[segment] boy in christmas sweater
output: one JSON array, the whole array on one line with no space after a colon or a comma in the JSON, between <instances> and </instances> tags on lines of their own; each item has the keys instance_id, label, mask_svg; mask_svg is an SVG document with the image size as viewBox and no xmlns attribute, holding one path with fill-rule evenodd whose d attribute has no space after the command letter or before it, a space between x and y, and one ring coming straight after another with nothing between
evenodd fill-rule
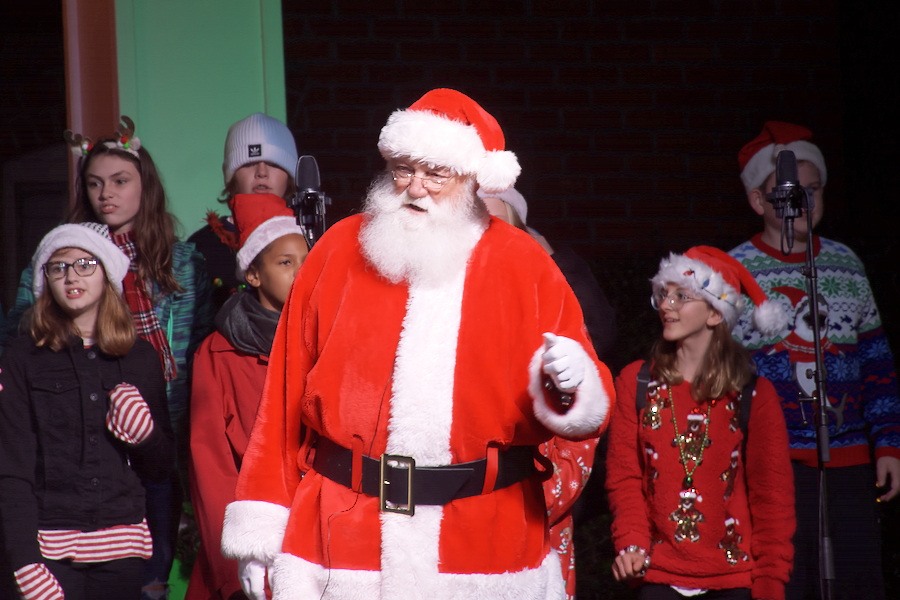
<instances>
[{"instance_id":1,"label":"boy in christmas sweater","mask_svg":"<svg viewBox=\"0 0 900 600\"><path fill-rule=\"evenodd\" d=\"M819 321L829 418L830 462L826 463L829 508L836 572L834 598L884 598L879 535L875 502L891 500L900 490L900 401L893 359L861 260L841 243L813 236L813 248L818 274ZM747 267L767 295L781 300L794 316L783 331L767 336L752 326L753 306L742 316L732 335L751 351L760 375L772 381L781 399L787 425L796 486L797 530L794 541L796 553L793 577L787 589L787 598L818 597L817 454L812 406L798 403L798 391L809 397L816 386L810 375L815 366L812 324L803 269L807 244L807 214L794 220L795 241L789 255L782 254L782 222L765 196L775 185L775 158L782 149L795 152L800 184L814 191L813 226L821 219L827 171L820 149L808 141L812 134L805 128L781 122L767 122L761 134L740 151L741 176L751 208L763 218L764 231L729 252Z\"/></svg>"}]
</instances>

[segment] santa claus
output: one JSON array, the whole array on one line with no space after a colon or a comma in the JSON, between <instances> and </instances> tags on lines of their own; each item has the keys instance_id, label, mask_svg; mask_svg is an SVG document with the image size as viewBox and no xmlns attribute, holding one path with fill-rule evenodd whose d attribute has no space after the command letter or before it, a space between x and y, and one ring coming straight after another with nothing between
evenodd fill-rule
<instances>
[{"instance_id":1,"label":"santa claus","mask_svg":"<svg viewBox=\"0 0 900 600\"><path fill-rule=\"evenodd\" d=\"M438 89L391 115L378 141L388 168L370 187L363 213L335 224L312 249L294 284L276 334L261 405L241 470L235 500L226 511L222 552L239 561L246 594L260 600L267 569L274 599L545 599L565 596L558 559L549 542L537 445L556 435L576 440L600 434L615 396L610 371L596 359L575 296L547 253L525 233L489 215L475 190L501 191L513 185L520 169L495 119L470 98L454 90Z\"/></svg>"}]
</instances>

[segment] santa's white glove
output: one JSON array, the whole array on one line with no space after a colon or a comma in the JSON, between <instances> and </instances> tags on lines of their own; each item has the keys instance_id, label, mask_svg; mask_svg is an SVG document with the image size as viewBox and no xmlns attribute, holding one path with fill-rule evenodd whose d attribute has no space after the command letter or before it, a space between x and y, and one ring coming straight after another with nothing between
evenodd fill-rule
<instances>
[{"instance_id":1,"label":"santa's white glove","mask_svg":"<svg viewBox=\"0 0 900 600\"><path fill-rule=\"evenodd\" d=\"M25 600L64 600L64 593L58 581L55 577L43 563L34 563L24 566L14 572L16 583L21 597Z\"/></svg>"},{"instance_id":2,"label":"santa's white glove","mask_svg":"<svg viewBox=\"0 0 900 600\"><path fill-rule=\"evenodd\" d=\"M543 334L545 351L542 355L543 367L543 372L549 376L560 391L571 394L584 380L586 365L589 357L581 345L574 340L548 332Z\"/></svg>"},{"instance_id":3,"label":"santa's white glove","mask_svg":"<svg viewBox=\"0 0 900 600\"><path fill-rule=\"evenodd\" d=\"M253 559L238 560L239 577L242 589L245 595L251 600L266 600L265 588L266 570L266 563Z\"/></svg>"}]
</instances>

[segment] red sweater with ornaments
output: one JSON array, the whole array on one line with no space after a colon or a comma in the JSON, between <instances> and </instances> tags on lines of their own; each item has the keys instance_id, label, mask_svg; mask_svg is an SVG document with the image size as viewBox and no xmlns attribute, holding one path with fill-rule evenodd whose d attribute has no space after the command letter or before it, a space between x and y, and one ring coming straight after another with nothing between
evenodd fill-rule
<instances>
[{"instance_id":1,"label":"red sweater with ornaments","mask_svg":"<svg viewBox=\"0 0 900 600\"><path fill-rule=\"evenodd\" d=\"M612 534L617 552L633 544L650 551L651 562L643 581L694 589L752 588L752 598L782 600L791 569L793 553L791 539L795 528L794 495L787 434L779 400L770 381L759 377L752 400L745 456L741 456L743 433L739 427L736 394L728 394L710 404L698 404L690 395L690 383L659 389L655 401L651 382L645 407L638 413L635 406L636 379L642 360L626 367L615 382L619 400L609 426L607 489L613 515ZM682 494L685 472L672 419L674 409L679 434L687 436L683 447L688 457L702 442L706 421L709 443L692 475L696 498ZM658 420L649 413L655 404L659 407ZM688 458L688 471L695 464ZM668 402L670 389L675 401Z\"/></svg>"}]
</instances>

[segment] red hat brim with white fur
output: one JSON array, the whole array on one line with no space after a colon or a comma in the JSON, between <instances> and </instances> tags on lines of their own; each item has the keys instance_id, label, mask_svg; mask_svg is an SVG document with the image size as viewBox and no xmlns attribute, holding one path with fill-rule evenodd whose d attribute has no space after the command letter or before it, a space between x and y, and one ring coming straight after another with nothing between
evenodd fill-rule
<instances>
[{"instance_id":1,"label":"red hat brim with white fur","mask_svg":"<svg viewBox=\"0 0 900 600\"><path fill-rule=\"evenodd\" d=\"M447 89L435 89L427 93L407 109L395 111L389 118L380 135L378 147L384 159L407 157L437 167L444 167L462 175L473 175L481 188L490 192L500 192L513 186L521 170L515 154L505 150L505 141L502 130L496 120L471 98L455 90Z\"/></svg>"}]
</instances>

